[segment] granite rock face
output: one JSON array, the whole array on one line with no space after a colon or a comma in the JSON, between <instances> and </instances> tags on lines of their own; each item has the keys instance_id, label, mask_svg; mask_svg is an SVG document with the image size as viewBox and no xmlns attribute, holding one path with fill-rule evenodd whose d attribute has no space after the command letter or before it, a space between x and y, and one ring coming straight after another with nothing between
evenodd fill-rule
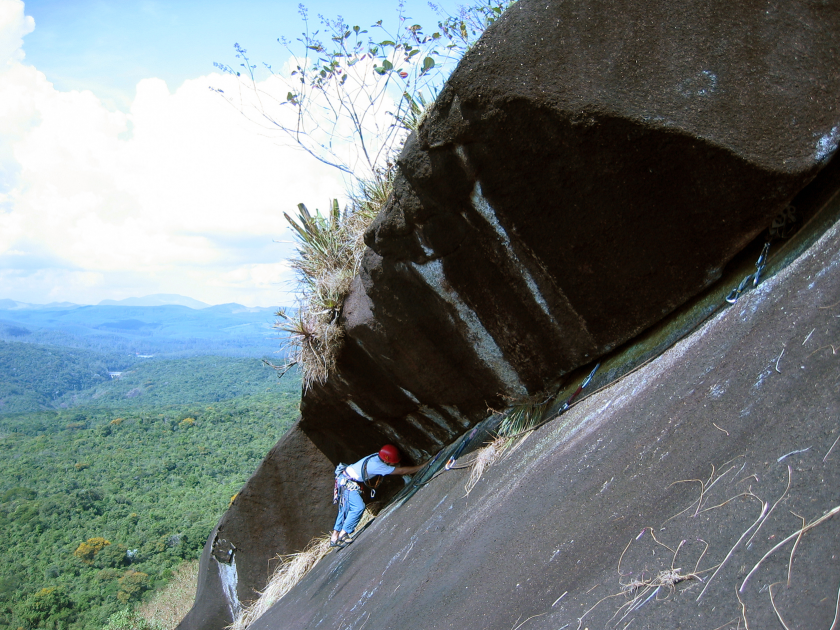
<instances>
[{"instance_id":1,"label":"granite rock face","mask_svg":"<svg viewBox=\"0 0 840 630\"><path fill-rule=\"evenodd\" d=\"M346 337L335 374L303 395L299 425L277 445L208 541L197 604L180 628L221 629L231 612L222 597L222 574L210 558L217 540L235 545L240 599L263 587L268 557L296 550L330 526L331 465L356 459L389 441L400 445L410 462L419 462L488 414L514 400L535 399L555 390L567 374L626 343L715 282L728 262L754 240L834 155L840 138L840 4L816 1L717 3L693 0L674 5L663 0L633 3L602 0L519 0L462 60L416 134L411 135L399 159L393 195L364 238L369 250L341 315ZM311 480L302 481L299 470L312 466Z\"/></svg>"},{"instance_id":2,"label":"granite rock face","mask_svg":"<svg viewBox=\"0 0 840 630\"><path fill-rule=\"evenodd\" d=\"M418 630L441 629L536 630L624 628L702 630L738 627L781 628L773 606L790 628L829 629L835 617L840 568L840 513L807 532L794 553L790 587L786 586L792 549L804 517L810 523L838 506L837 488L840 483L840 353L834 354L840 326L840 222L802 256L647 365L586 398L558 419L528 435L511 454L489 467L467 497L464 488L471 470L452 470L437 477L397 509L383 512L349 549L326 557L292 591L252 625L251 630L342 628ZM669 569L700 575L669 585L655 580ZM768 557L745 584L746 576L773 547L793 533L793 539ZM652 587L627 588L633 581L653 583Z\"/></svg>"},{"instance_id":3,"label":"granite rock face","mask_svg":"<svg viewBox=\"0 0 840 630\"><path fill-rule=\"evenodd\" d=\"M542 2L522 0L502 17L463 59L417 133L409 139L399 159L394 194L365 237L370 248L343 314L348 341L337 375L304 396L302 429L323 435L322 448L334 452L390 439L403 445L416 460L426 456L496 406L549 393L568 372L622 345L716 281L727 263L762 231L832 156L840 140L840 6L833 3L793 2L776 7L754 2L716 8L706 2L629 4L608 1Z\"/></svg>"}]
</instances>

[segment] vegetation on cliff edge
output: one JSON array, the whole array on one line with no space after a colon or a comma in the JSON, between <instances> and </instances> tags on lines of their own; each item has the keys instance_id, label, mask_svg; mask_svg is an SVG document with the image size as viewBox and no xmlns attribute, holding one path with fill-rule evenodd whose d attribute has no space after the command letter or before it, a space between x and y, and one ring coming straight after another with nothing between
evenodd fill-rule
<instances>
[{"instance_id":1,"label":"vegetation on cliff edge","mask_svg":"<svg viewBox=\"0 0 840 630\"><path fill-rule=\"evenodd\" d=\"M240 70L224 64L216 64L221 70L239 77L243 88L234 98L217 89L233 106L321 161L347 175L350 203L341 213L338 200L330 200L327 215L312 214L300 203L297 220L285 214L299 241L298 256L292 262L298 274L302 302L293 317L280 310L276 327L288 334L286 364L277 367L283 372L294 364L301 367L305 389L315 382L323 382L334 369L344 336L340 321L341 309L364 252L363 234L390 197L396 172L396 158L409 134L421 125L435 95L463 55L481 35L513 2L509 0L488 0L460 8L456 16L444 15L434 32L426 32L420 24L409 24L400 7L398 28L391 32L384 29L382 19L368 29L319 16L323 32L310 30L307 9L300 7L305 29L297 44L281 41L292 55L294 69L288 75L271 71L271 81L259 83L245 48L235 45Z\"/></svg>"}]
</instances>

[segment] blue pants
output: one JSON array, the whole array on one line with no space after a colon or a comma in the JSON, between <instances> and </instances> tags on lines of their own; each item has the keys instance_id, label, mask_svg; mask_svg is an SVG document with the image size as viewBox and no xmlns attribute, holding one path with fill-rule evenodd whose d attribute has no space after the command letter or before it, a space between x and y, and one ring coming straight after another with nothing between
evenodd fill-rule
<instances>
[{"instance_id":1,"label":"blue pants","mask_svg":"<svg viewBox=\"0 0 840 630\"><path fill-rule=\"evenodd\" d=\"M360 520L365 508L365 504L363 499L359 490L350 490L342 487L337 518L334 526L334 530L339 532L343 530L349 534L353 533Z\"/></svg>"}]
</instances>

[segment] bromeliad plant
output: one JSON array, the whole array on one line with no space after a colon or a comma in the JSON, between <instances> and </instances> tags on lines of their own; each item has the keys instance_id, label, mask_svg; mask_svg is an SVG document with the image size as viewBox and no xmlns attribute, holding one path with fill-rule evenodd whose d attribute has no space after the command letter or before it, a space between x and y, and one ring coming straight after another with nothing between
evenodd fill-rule
<instances>
[{"instance_id":1,"label":"bromeliad plant","mask_svg":"<svg viewBox=\"0 0 840 630\"><path fill-rule=\"evenodd\" d=\"M346 226L342 220L338 200L331 200L328 213L324 217L317 209L315 215L311 214L303 203L298 204L298 221L284 213L286 219L295 231L298 242L298 256L291 261L293 267L298 273L299 278L306 284L305 291L318 299L312 304L320 310L332 312L337 308L336 294L344 276L351 276L355 271L355 259L352 242L348 238Z\"/></svg>"},{"instance_id":2,"label":"bromeliad plant","mask_svg":"<svg viewBox=\"0 0 840 630\"><path fill-rule=\"evenodd\" d=\"M391 193L393 175L391 171L363 184L352 206L341 213L338 200L331 200L326 216L317 211L312 215L303 203L298 205L298 215L296 219L284 213L285 217L294 230L298 244L297 255L291 262L300 282L302 298L301 305L293 316L282 310L277 312L278 320L275 327L287 334L286 348L287 358L285 365L277 366L283 373L296 364L302 371L304 390L308 389L314 382L323 382L334 369L344 336L340 321L341 310L353 278L358 272L364 250L363 234Z\"/></svg>"}]
</instances>

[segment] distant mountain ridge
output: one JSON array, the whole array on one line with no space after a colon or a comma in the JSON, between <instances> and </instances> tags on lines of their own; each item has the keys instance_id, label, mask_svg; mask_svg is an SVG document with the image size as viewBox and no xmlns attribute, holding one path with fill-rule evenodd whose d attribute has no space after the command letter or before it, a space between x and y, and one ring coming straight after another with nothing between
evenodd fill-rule
<instances>
[{"instance_id":1,"label":"distant mountain ridge","mask_svg":"<svg viewBox=\"0 0 840 630\"><path fill-rule=\"evenodd\" d=\"M61 309L76 308L81 305L69 302L54 302L47 304L33 304L7 299L0 299L0 310L20 310L55 309Z\"/></svg>"},{"instance_id":2,"label":"distant mountain ridge","mask_svg":"<svg viewBox=\"0 0 840 630\"><path fill-rule=\"evenodd\" d=\"M168 306L184 306L194 310L213 309L220 309L226 312L257 312L269 309L276 309L276 307L265 307L259 306L251 307L242 305L234 302L212 305L190 297L177 294L154 294L141 297L131 297L120 300L106 299L99 302L96 306L126 306L145 307ZM0 298L0 310L48 310L57 309L64 310L93 305L68 302L53 302L45 304L28 303L6 298Z\"/></svg>"},{"instance_id":3,"label":"distant mountain ridge","mask_svg":"<svg viewBox=\"0 0 840 630\"><path fill-rule=\"evenodd\" d=\"M280 350L279 331L274 328L278 307L249 307L234 303L210 306L183 296L163 296L167 299L180 298L193 304L204 304L201 308L183 304L136 305L126 300L117 303L98 305L59 304L33 305L6 299L0 301L0 339L57 346L69 346L97 351L165 355L169 357L214 354L261 357L270 356ZM151 302L164 299L160 295L143 298L131 298L131 302L146 300Z\"/></svg>"},{"instance_id":4,"label":"distant mountain ridge","mask_svg":"<svg viewBox=\"0 0 840 630\"><path fill-rule=\"evenodd\" d=\"M176 294L153 294L142 297L132 297L119 300L106 299L99 302L98 306L150 306L179 305L188 307L194 309L202 309L210 307L211 305L189 297Z\"/></svg>"}]
</instances>

